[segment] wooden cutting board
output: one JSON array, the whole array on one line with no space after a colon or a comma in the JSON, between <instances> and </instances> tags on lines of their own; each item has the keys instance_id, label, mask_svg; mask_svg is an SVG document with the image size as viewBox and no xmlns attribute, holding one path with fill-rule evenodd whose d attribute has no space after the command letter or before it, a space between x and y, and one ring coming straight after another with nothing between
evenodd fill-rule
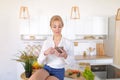
<instances>
[{"instance_id":1,"label":"wooden cutting board","mask_svg":"<svg viewBox=\"0 0 120 80\"><path fill-rule=\"evenodd\" d=\"M65 77L70 78L73 80L87 80L82 76L82 72L80 72L80 76L78 77L77 78L77 73L75 73L71 72L72 69L67 69L65 72ZM70 75L70 73L74 73L73 74ZM77 69L77 71L78 71L78 70Z\"/></svg>"},{"instance_id":2,"label":"wooden cutting board","mask_svg":"<svg viewBox=\"0 0 120 80\"><path fill-rule=\"evenodd\" d=\"M105 55L104 48L104 44L102 43L97 43L96 46L97 56L104 56Z\"/></svg>"}]
</instances>

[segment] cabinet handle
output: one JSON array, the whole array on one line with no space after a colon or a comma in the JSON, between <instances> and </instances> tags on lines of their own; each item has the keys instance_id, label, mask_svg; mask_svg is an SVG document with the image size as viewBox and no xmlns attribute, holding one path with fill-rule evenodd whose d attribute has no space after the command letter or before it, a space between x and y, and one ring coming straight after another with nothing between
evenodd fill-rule
<instances>
[{"instance_id":1,"label":"cabinet handle","mask_svg":"<svg viewBox=\"0 0 120 80\"><path fill-rule=\"evenodd\" d=\"M93 68L96 70L97 70L100 68L98 67Z\"/></svg>"}]
</instances>

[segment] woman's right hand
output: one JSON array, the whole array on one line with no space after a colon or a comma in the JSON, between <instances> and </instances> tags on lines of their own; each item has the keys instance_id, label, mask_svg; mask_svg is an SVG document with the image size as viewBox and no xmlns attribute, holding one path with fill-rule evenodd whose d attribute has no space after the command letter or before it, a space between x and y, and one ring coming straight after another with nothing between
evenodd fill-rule
<instances>
[{"instance_id":1,"label":"woman's right hand","mask_svg":"<svg viewBox=\"0 0 120 80\"><path fill-rule=\"evenodd\" d=\"M44 53L44 55L53 54L55 51L55 49L51 47L47 49Z\"/></svg>"}]
</instances>

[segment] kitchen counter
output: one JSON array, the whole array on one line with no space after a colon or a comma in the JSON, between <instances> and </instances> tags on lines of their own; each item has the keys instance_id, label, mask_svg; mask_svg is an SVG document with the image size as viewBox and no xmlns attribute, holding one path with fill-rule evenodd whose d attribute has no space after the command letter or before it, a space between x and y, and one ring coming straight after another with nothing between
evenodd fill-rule
<instances>
[{"instance_id":1,"label":"kitchen counter","mask_svg":"<svg viewBox=\"0 0 120 80\"><path fill-rule=\"evenodd\" d=\"M98 77L96 75L94 80L120 80L120 78L112 79L101 79ZM65 77L64 80L76 80L78 79L73 79ZM120 69L120 66L114 65L116 64L110 64L112 65Z\"/></svg>"},{"instance_id":2,"label":"kitchen counter","mask_svg":"<svg viewBox=\"0 0 120 80\"><path fill-rule=\"evenodd\" d=\"M85 57L80 55L76 55L75 58L75 60L79 63L90 63L90 65L104 65L105 63L105 65L109 64L113 64L113 58L108 56L85 56Z\"/></svg>"},{"instance_id":3,"label":"kitchen counter","mask_svg":"<svg viewBox=\"0 0 120 80\"><path fill-rule=\"evenodd\" d=\"M87 56L75 55L75 59L78 60L88 60L101 59L111 59L113 57L107 56Z\"/></svg>"}]
</instances>

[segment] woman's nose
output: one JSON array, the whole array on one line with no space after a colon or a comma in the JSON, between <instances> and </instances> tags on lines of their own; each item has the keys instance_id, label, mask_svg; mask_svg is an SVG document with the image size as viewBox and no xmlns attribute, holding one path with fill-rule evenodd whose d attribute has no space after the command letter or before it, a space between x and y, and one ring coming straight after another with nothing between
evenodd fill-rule
<instances>
[{"instance_id":1,"label":"woman's nose","mask_svg":"<svg viewBox=\"0 0 120 80\"><path fill-rule=\"evenodd\" d=\"M56 30L59 30L59 27L57 27Z\"/></svg>"}]
</instances>

